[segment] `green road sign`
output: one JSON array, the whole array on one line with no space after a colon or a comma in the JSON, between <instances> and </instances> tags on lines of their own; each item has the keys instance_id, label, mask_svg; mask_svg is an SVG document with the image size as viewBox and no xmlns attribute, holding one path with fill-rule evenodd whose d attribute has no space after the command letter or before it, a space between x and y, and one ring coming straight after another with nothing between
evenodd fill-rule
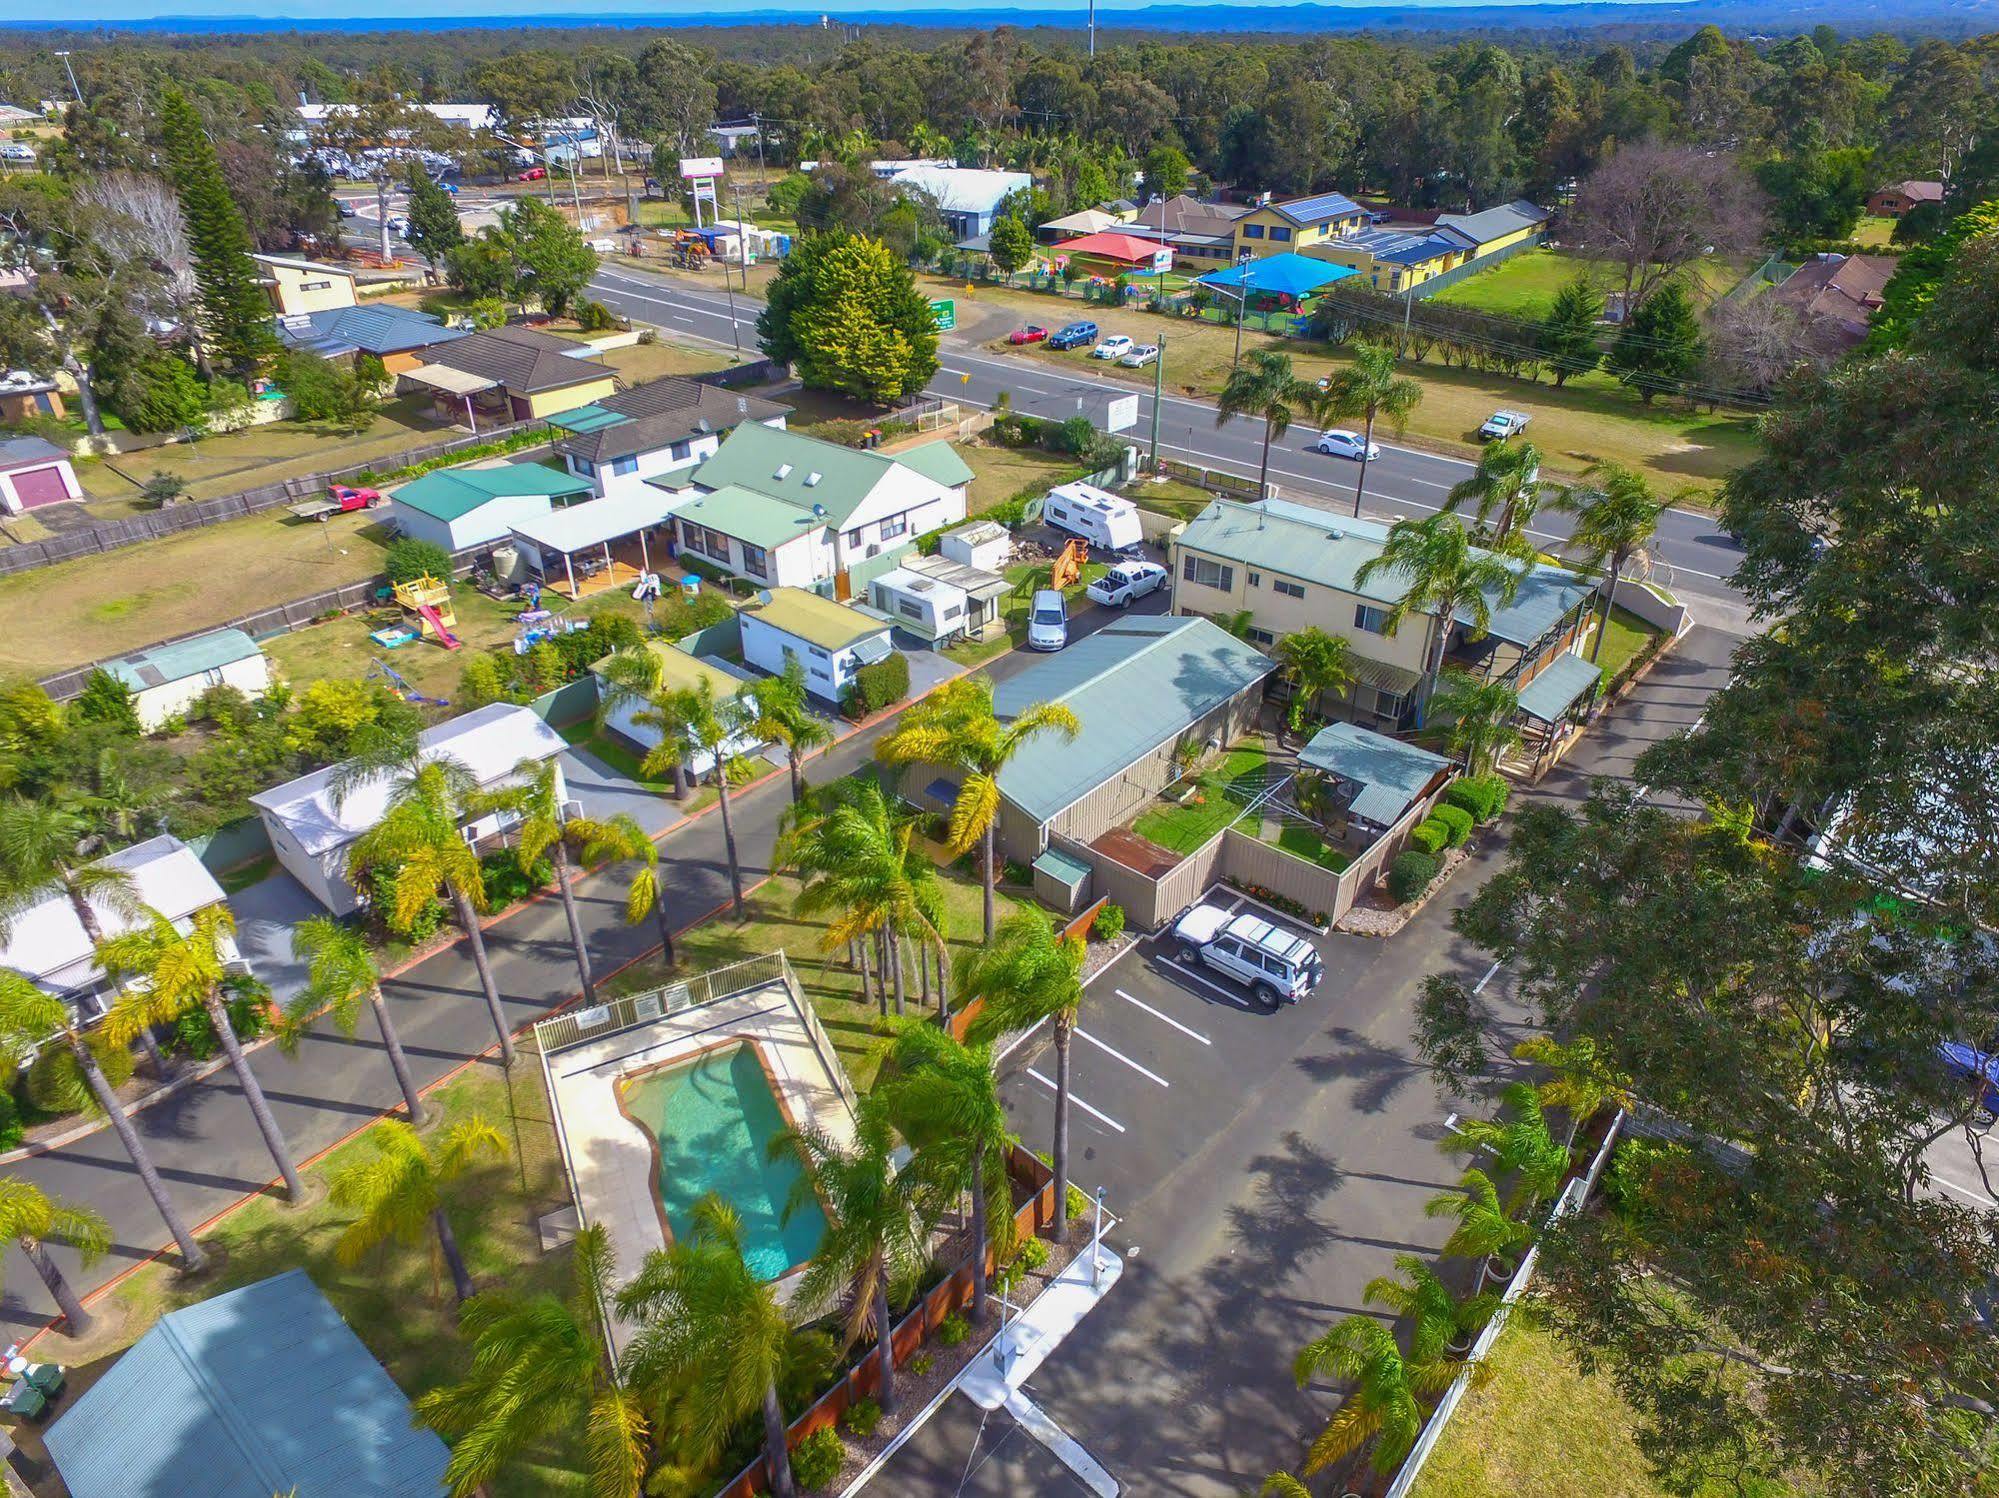
<instances>
[{"instance_id":1,"label":"green road sign","mask_svg":"<svg viewBox=\"0 0 1999 1498\"><path fill-rule=\"evenodd\" d=\"M940 331L954 330L955 326L955 301L951 299L938 299L929 303L935 327Z\"/></svg>"}]
</instances>

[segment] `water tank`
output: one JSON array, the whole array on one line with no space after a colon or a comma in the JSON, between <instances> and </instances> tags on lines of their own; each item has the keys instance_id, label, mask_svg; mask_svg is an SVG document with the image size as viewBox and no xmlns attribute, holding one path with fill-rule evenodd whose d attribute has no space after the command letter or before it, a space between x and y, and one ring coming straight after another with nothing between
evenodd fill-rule
<instances>
[{"instance_id":1,"label":"water tank","mask_svg":"<svg viewBox=\"0 0 1999 1498\"><path fill-rule=\"evenodd\" d=\"M510 584L519 582L526 574L527 568L517 549L511 545L502 545L495 548L490 555L490 561L495 578L501 583Z\"/></svg>"}]
</instances>

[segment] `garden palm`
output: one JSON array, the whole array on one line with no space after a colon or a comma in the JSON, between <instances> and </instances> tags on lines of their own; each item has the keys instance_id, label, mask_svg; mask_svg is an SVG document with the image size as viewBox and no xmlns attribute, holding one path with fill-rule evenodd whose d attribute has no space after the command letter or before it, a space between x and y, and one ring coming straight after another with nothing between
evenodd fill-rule
<instances>
[{"instance_id":1,"label":"garden palm","mask_svg":"<svg viewBox=\"0 0 1999 1498\"><path fill-rule=\"evenodd\" d=\"M962 778L950 816L948 846L959 855L981 846L984 936L989 943L996 932L995 898L996 856L994 835L1000 802L998 777L1024 745L1043 732L1058 732L1072 740L1081 728L1080 720L1069 707L1058 703L1034 703L1003 725L994 713L992 681L981 676L950 682L904 713L900 723L876 746L876 757L886 765L932 764L960 770Z\"/></svg>"},{"instance_id":2,"label":"garden palm","mask_svg":"<svg viewBox=\"0 0 1999 1498\"><path fill-rule=\"evenodd\" d=\"M1272 650L1293 690L1290 706L1290 726L1293 732L1301 732L1309 712L1325 694L1344 694L1352 683L1350 643L1343 637L1332 635L1317 626L1310 626L1283 637Z\"/></svg>"},{"instance_id":3,"label":"garden palm","mask_svg":"<svg viewBox=\"0 0 1999 1498\"><path fill-rule=\"evenodd\" d=\"M1454 513L1461 504L1474 505L1475 521L1496 549L1509 549L1508 543L1527 529L1539 508L1543 489L1539 476L1544 454L1532 443L1499 442L1486 445L1481 451L1474 473L1449 490L1443 509Z\"/></svg>"},{"instance_id":4,"label":"garden palm","mask_svg":"<svg viewBox=\"0 0 1999 1498\"><path fill-rule=\"evenodd\" d=\"M534 866L544 854L550 855L585 1002L596 1003L594 978L573 887L570 847L585 843L595 831L589 822L565 818L557 760L526 758L515 765L513 785L484 801L487 805L516 813L520 819L515 829L517 857L522 872L532 878Z\"/></svg>"},{"instance_id":5,"label":"garden palm","mask_svg":"<svg viewBox=\"0 0 1999 1498\"><path fill-rule=\"evenodd\" d=\"M226 906L217 905L195 912L185 933L157 911L145 910L140 926L98 945L98 963L113 980L128 983L103 1022L106 1033L116 1044L128 1044L140 1031L175 1022L195 1010L204 1011L224 1050L261 1135L294 1203L303 1190L286 1142L231 1023L223 993L230 979L221 945L235 930L234 918Z\"/></svg>"},{"instance_id":6,"label":"garden palm","mask_svg":"<svg viewBox=\"0 0 1999 1498\"><path fill-rule=\"evenodd\" d=\"M1631 1101L1629 1079L1614 1069L1589 1036L1580 1036L1566 1044L1542 1033L1516 1044L1511 1053L1517 1060L1545 1067L1553 1074L1535 1088L1541 1106L1562 1108L1570 1123L1565 1147L1572 1150L1580 1125L1606 1106L1628 1107Z\"/></svg>"},{"instance_id":7,"label":"garden palm","mask_svg":"<svg viewBox=\"0 0 1999 1498\"><path fill-rule=\"evenodd\" d=\"M830 725L811 710L802 664L794 657L788 657L783 675L759 679L750 687L750 697L755 713L754 730L758 738L785 746L793 805L798 805L804 793L803 762L806 755L832 742L834 735Z\"/></svg>"},{"instance_id":8,"label":"garden palm","mask_svg":"<svg viewBox=\"0 0 1999 1498\"><path fill-rule=\"evenodd\" d=\"M75 1248L86 1268L97 1261L110 1248L110 1231L103 1217L88 1207L49 1196L33 1184L15 1178L0 1178L0 1239L11 1238L17 1242L63 1313L66 1335L79 1336L88 1330L93 1321L46 1247L47 1239L60 1238Z\"/></svg>"},{"instance_id":9,"label":"garden palm","mask_svg":"<svg viewBox=\"0 0 1999 1498\"><path fill-rule=\"evenodd\" d=\"M1517 724L1518 696L1511 684L1502 680L1482 680L1462 671L1445 672L1440 688L1431 701L1430 710L1444 727L1449 747L1464 759L1468 773L1478 775L1488 772L1505 752L1523 741Z\"/></svg>"},{"instance_id":10,"label":"garden palm","mask_svg":"<svg viewBox=\"0 0 1999 1498\"><path fill-rule=\"evenodd\" d=\"M347 1166L334 1176L329 1193L333 1205L359 1213L335 1245L340 1262L352 1268L386 1241L411 1245L433 1232L435 1247L451 1274L456 1298L461 1303L473 1296L473 1284L443 1203L442 1187L468 1169L481 1154L504 1159L508 1148L500 1132L477 1115L446 1127L433 1151L411 1125L395 1120L383 1120L368 1135L376 1150L372 1157Z\"/></svg>"},{"instance_id":11,"label":"garden palm","mask_svg":"<svg viewBox=\"0 0 1999 1498\"><path fill-rule=\"evenodd\" d=\"M362 932L325 916L308 918L293 930L293 951L306 962L307 985L286 1008L285 1021L279 1032L280 1044L292 1055L307 1023L323 1011L330 1013L343 1033L351 1037L355 1033L360 1007L365 999L373 1014L412 1125L420 1127L426 1122L421 1098L381 990L381 975L371 947Z\"/></svg>"},{"instance_id":12,"label":"garden palm","mask_svg":"<svg viewBox=\"0 0 1999 1498\"><path fill-rule=\"evenodd\" d=\"M704 677L693 691L686 705L689 733L694 745L712 755L714 783L717 790L736 920L746 920L742 876L732 819L731 796L728 780L727 748L749 725L752 709L742 698L717 699L712 684Z\"/></svg>"},{"instance_id":13,"label":"garden palm","mask_svg":"<svg viewBox=\"0 0 1999 1498\"><path fill-rule=\"evenodd\" d=\"M1505 1260L1524 1248L1532 1236L1531 1226L1511 1215L1500 1201L1492 1180L1482 1171L1475 1168L1465 1171L1457 1190L1441 1193L1424 1204L1426 1217L1455 1217L1457 1224L1441 1250L1448 1256L1479 1260L1480 1270L1474 1293L1482 1291L1489 1262L1494 1256Z\"/></svg>"},{"instance_id":14,"label":"garden palm","mask_svg":"<svg viewBox=\"0 0 1999 1498\"><path fill-rule=\"evenodd\" d=\"M1058 935L1046 914L1030 906L1010 915L991 942L962 959L958 979L961 1006L975 1000L983 1002L968 1037L986 1043L1005 1033L1026 1030L1050 1020L1056 1053L1055 1122L1052 1154L1055 1198L1055 1236L1058 1242L1066 1235L1068 1204L1068 1131L1071 1042L1083 994L1081 979L1083 945L1080 938L1066 941Z\"/></svg>"},{"instance_id":15,"label":"garden palm","mask_svg":"<svg viewBox=\"0 0 1999 1498\"><path fill-rule=\"evenodd\" d=\"M1490 1320L1500 1304L1500 1296L1491 1292L1460 1298L1438 1276L1426 1261L1413 1254L1396 1255L1395 1264L1402 1278L1378 1277L1364 1286L1363 1299L1410 1320L1410 1354L1417 1362L1427 1362L1441 1355L1449 1344L1467 1342Z\"/></svg>"},{"instance_id":16,"label":"garden palm","mask_svg":"<svg viewBox=\"0 0 1999 1498\"><path fill-rule=\"evenodd\" d=\"M1611 618L1623 570L1653 537L1666 504L1654 496L1643 477L1622 466L1607 464L1589 469L1584 483L1566 488L1554 499L1555 506L1576 516L1568 549L1587 565L1603 568L1612 582L1603 606L1602 623L1592 644L1591 661L1596 662Z\"/></svg>"},{"instance_id":17,"label":"garden palm","mask_svg":"<svg viewBox=\"0 0 1999 1498\"><path fill-rule=\"evenodd\" d=\"M1354 499L1354 516L1360 515L1376 421L1384 419L1398 436L1405 430L1409 417L1423 397L1423 386L1416 380L1397 374L1394 349L1365 340L1353 344L1350 363L1332 374L1314 402L1315 416L1324 424L1358 419L1363 422L1363 447Z\"/></svg>"},{"instance_id":18,"label":"garden palm","mask_svg":"<svg viewBox=\"0 0 1999 1498\"><path fill-rule=\"evenodd\" d=\"M883 1014L887 1013L890 963L894 964L896 1013L902 1013L904 995L899 954L893 951L892 930L897 913L910 905L906 876L910 822L895 817L879 785L844 782L819 794L820 811L804 814L786 834L779 854L782 861L795 869L803 880L794 904L795 913L810 918L829 917L821 947L829 953L844 944L861 946L864 990L871 986L866 954L870 939L882 938L884 962L878 991Z\"/></svg>"},{"instance_id":19,"label":"garden palm","mask_svg":"<svg viewBox=\"0 0 1999 1498\"><path fill-rule=\"evenodd\" d=\"M772 1493L788 1498L794 1490L778 1388L791 1354L789 1321L770 1286L758 1279L743 1257L743 1228L734 1210L712 1194L694 1204L692 1234L648 1255L638 1275L617 1294L619 1314L641 1327L626 1350L625 1363L633 1387L668 1391L667 1433L676 1458L694 1468L706 1467L724 1449L737 1427L754 1412L761 1413Z\"/></svg>"},{"instance_id":20,"label":"garden palm","mask_svg":"<svg viewBox=\"0 0 1999 1498\"><path fill-rule=\"evenodd\" d=\"M470 1372L462 1382L430 1391L414 1401L418 1421L454 1439L444 1481L453 1498L467 1498L493 1479L529 1445L557 1431L583 1429L588 1457L590 1498L638 1498L649 1457L649 1426L639 1400L619 1383L611 1366L602 1308L611 1300L614 1259L601 1224L580 1231L573 1245L573 1286L567 1300L546 1294L525 1297L497 1289L473 1296L460 1310L460 1332L471 1350Z\"/></svg>"},{"instance_id":21,"label":"garden palm","mask_svg":"<svg viewBox=\"0 0 1999 1498\"><path fill-rule=\"evenodd\" d=\"M47 993L16 972L0 970L0 1056L18 1067L36 1047L52 1042L61 1044L73 1058L89 1088L96 1107L106 1115L182 1254L183 1262L190 1272L206 1267L206 1255L175 1206L141 1138L107 1080L74 1011L59 997Z\"/></svg>"},{"instance_id":22,"label":"garden palm","mask_svg":"<svg viewBox=\"0 0 1999 1498\"><path fill-rule=\"evenodd\" d=\"M1466 1366L1458 1360L1438 1358L1423 1360L1403 1356L1390 1330L1372 1317L1356 1315L1346 1317L1300 1351L1294 1362L1294 1377L1301 1388L1315 1377L1335 1378L1353 1385L1338 1410L1312 1444L1301 1470L1307 1477L1372 1445L1371 1465L1378 1474L1392 1474L1411 1450L1423 1426L1422 1401L1439 1397Z\"/></svg>"},{"instance_id":23,"label":"garden palm","mask_svg":"<svg viewBox=\"0 0 1999 1498\"><path fill-rule=\"evenodd\" d=\"M687 766L690 748L689 728L694 704L692 691L667 687L660 657L650 645L641 644L618 650L599 667L604 689L599 711L600 722L619 706L630 706L628 717L632 725L658 733L658 740L641 759L641 773L650 778L673 777L675 799L684 799L690 787Z\"/></svg>"},{"instance_id":24,"label":"garden palm","mask_svg":"<svg viewBox=\"0 0 1999 1498\"><path fill-rule=\"evenodd\" d=\"M1516 1178L1509 1209L1522 1214L1557 1191L1570 1163L1570 1151L1552 1138L1537 1090L1527 1082L1514 1082L1501 1091L1507 1118L1503 1121L1467 1119L1442 1144L1449 1151L1483 1149L1492 1152L1497 1173Z\"/></svg>"},{"instance_id":25,"label":"garden palm","mask_svg":"<svg viewBox=\"0 0 1999 1498\"><path fill-rule=\"evenodd\" d=\"M606 821L590 823L580 857L587 864L629 862L637 865L626 891L625 919L628 925L638 925L650 915L655 922L661 945L661 962L670 967L675 961L673 932L666 902L667 891L658 847L633 816L621 812Z\"/></svg>"},{"instance_id":26,"label":"garden palm","mask_svg":"<svg viewBox=\"0 0 1999 1498\"><path fill-rule=\"evenodd\" d=\"M1259 500L1269 492L1267 479L1271 441L1287 432L1298 408L1316 401L1317 393L1311 384L1296 377L1290 356L1275 349L1252 351L1246 362L1231 371L1217 399L1217 427L1237 416L1249 416L1262 421L1263 427L1257 496Z\"/></svg>"},{"instance_id":27,"label":"garden palm","mask_svg":"<svg viewBox=\"0 0 1999 1498\"><path fill-rule=\"evenodd\" d=\"M1356 581L1364 586L1379 574L1405 589L1386 614L1386 624L1391 634L1411 612L1434 617L1436 639L1426 656L1425 685L1435 690L1452 630L1460 612L1470 616L1472 638L1483 637L1491 620L1490 594L1509 604L1518 590L1522 568L1473 546L1462 524L1450 515L1437 514L1420 521L1399 521L1391 526L1381 551L1356 568Z\"/></svg>"}]
</instances>

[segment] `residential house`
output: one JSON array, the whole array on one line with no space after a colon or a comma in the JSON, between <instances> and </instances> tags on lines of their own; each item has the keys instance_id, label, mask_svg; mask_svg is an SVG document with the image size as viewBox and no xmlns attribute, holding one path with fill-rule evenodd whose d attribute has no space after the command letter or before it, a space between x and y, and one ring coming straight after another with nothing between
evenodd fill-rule
<instances>
[{"instance_id":1,"label":"residential house","mask_svg":"<svg viewBox=\"0 0 1999 1498\"><path fill-rule=\"evenodd\" d=\"M1882 305L1885 286L1895 273L1898 261L1893 257L1881 256L1824 254L1796 268L1787 279L1764 294L1796 309L1812 323L1814 329L1842 348L1850 348L1866 338L1872 313Z\"/></svg>"},{"instance_id":2,"label":"residential house","mask_svg":"<svg viewBox=\"0 0 1999 1498\"><path fill-rule=\"evenodd\" d=\"M412 106L428 114L441 123L472 133L492 130L500 124L499 115L494 106L484 103L419 103ZM301 103L296 111L301 122L306 127L324 126L329 120L336 120L353 115L357 106L342 103L328 104Z\"/></svg>"},{"instance_id":3,"label":"residential house","mask_svg":"<svg viewBox=\"0 0 1999 1498\"><path fill-rule=\"evenodd\" d=\"M1101 232L1065 241L1051 247L1050 259L1065 261L1079 271L1109 279L1122 275L1153 275L1171 270L1174 262L1174 249L1159 242L1123 232Z\"/></svg>"},{"instance_id":4,"label":"residential house","mask_svg":"<svg viewBox=\"0 0 1999 1498\"><path fill-rule=\"evenodd\" d=\"M172 718L183 715L211 686L232 686L252 698L260 696L270 685L269 663L256 643L242 631L231 627L140 650L105 662L102 669L129 688L142 728L152 733Z\"/></svg>"},{"instance_id":5,"label":"residential house","mask_svg":"<svg viewBox=\"0 0 1999 1498\"><path fill-rule=\"evenodd\" d=\"M726 663L697 657L676 644L654 639L645 646L660 663L662 689L666 691L697 690L705 683L719 703L738 696L751 682L750 674L729 667ZM605 684L604 669L609 657L592 664L600 698L606 701L602 725L635 745L642 752L649 752L663 741L660 729L634 721L646 709L643 701L611 696ZM682 763L689 776L697 779L713 770L715 754L707 749L689 748ZM747 730L721 746L726 758L754 754L763 747L763 741Z\"/></svg>"},{"instance_id":6,"label":"residential house","mask_svg":"<svg viewBox=\"0 0 1999 1498\"><path fill-rule=\"evenodd\" d=\"M249 799L258 812L280 865L335 915L349 915L365 902L348 877L347 863L353 844L381 821L388 809L392 778L385 773L365 781L340 800L331 791L338 767L333 765L252 795ZM568 746L548 724L525 707L497 702L426 729L419 737L419 752L426 758L450 758L465 766L478 790L492 792L517 783L516 767L522 760L556 760ZM493 812L467 820L459 829L468 844L476 846L496 837L519 820L513 813ZM567 800L559 759L555 771L557 800Z\"/></svg>"},{"instance_id":7,"label":"residential house","mask_svg":"<svg viewBox=\"0 0 1999 1498\"><path fill-rule=\"evenodd\" d=\"M39 436L0 439L0 508L13 515L67 500L81 500L86 496L74 472L69 452Z\"/></svg>"},{"instance_id":8,"label":"residential house","mask_svg":"<svg viewBox=\"0 0 1999 1498\"><path fill-rule=\"evenodd\" d=\"M1918 206L1928 203L1942 203L1945 193L1944 185L1941 181L1906 180L1876 189L1866 200L1867 211L1874 216L1901 218Z\"/></svg>"},{"instance_id":9,"label":"residential house","mask_svg":"<svg viewBox=\"0 0 1999 1498\"><path fill-rule=\"evenodd\" d=\"M1447 228L1409 230L1389 227L1371 227L1355 231L1343 237L1320 241L1307 252L1313 257L1348 267L1367 280L1372 287L1383 292L1408 292L1473 260L1477 246L1466 236Z\"/></svg>"},{"instance_id":10,"label":"residential house","mask_svg":"<svg viewBox=\"0 0 1999 1498\"><path fill-rule=\"evenodd\" d=\"M1236 257L1234 235L1236 222L1249 210L1242 205L1206 202L1184 193L1167 198L1154 197L1127 223L1120 226L1121 232L1156 241L1175 250L1175 263L1187 262L1192 268L1230 264Z\"/></svg>"},{"instance_id":11,"label":"residential house","mask_svg":"<svg viewBox=\"0 0 1999 1498\"><path fill-rule=\"evenodd\" d=\"M807 690L824 700L840 702L859 667L886 659L893 652L890 622L799 588L779 587L738 613L744 661L774 675L783 674L789 661L796 660L804 670Z\"/></svg>"},{"instance_id":12,"label":"residential house","mask_svg":"<svg viewBox=\"0 0 1999 1498\"><path fill-rule=\"evenodd\" d=\"M525 327L507 326L469 334L430 351L427 361L402 373L407 386L431 391L439 420L477 429L482 416L488 425L544 418L588 404L599 403L618 392L619 384L614 370L593 361L597 352L587 345Z\"/></svg>"},{"instance_id":13,"label":"residential house","mask_svg":"<svg viewBox=\"0 0 1999 1498\"><path fill-rule=\"evenodd\" d=\"M755 151L759 146L761 135L759 127L755 123L716 125L709 129L708 136L716 143L717 153L726 159L732 158L740 151Z\"/></svg>"},{"instance_id":14,"label":"residential house","mask_svg":"<svg viewBox=\"0 0 1999 1498\"><path fill-rule=\"evenodd\" d=\"M55 378L41 376L30 370L16 369L0 375L0 425L17 425L38 417L50 417L60 420L67 414L61 386ZM5 283L0 281L0 296L5 294Z\"/></svg>"},{"instance_id":15,"label":"residential house","mask_svg":"<svg viewBox=\"0 0 1999 1498\"><path fill-rule=\"evenodd\" d=\"M1232 259L1245 255L1260 256L1291 251L1304 252L1365 228L1371 220L1368 212L1342 193L1333 192L1254 206L1232 222Z\"/></svg>"},{"instance_id":16,"label":"residential house","mask_svg":"<svg viewBox=\"0 0 1999 1498\"><path fill-rule=\"evenodd\" d=\"M440 468L390 490L390 516L399 534L435 543L454 553L506 539L517 524L549 514L557 500L572 501L589 497L591 482L540 463L520 462L468 468Z\"/></svg>"},{"instance_id":17,"label":"residential house","mask_svg":"<svg viewBox=\"0 0 1999 1498\"><path fill-rule=\"evenodd\" d=\"M550 424L567 433L554 448L572 474L588 480L599 498L639 492L650 481L678 472L691 472L694 465L715 454L727 432L746 422L783 430L791 408L772 401L688 379L666 378L626 390L552 418Z\"/></svg>"},{"instance_id":18,"label":"residential house","mask_svg":"<svg viewBox=\"0 0 1999 1498\"><path fill-rule=\"evenodd\" d=\"M281 317L304 315L340 308L351 308L357 304L356 273L348 269L300 259L267 254L254 254L250 257L257 265L276 314Z\"/></svg>"},{"instance_id":19,"label":"residential house","mask_svg":"<svg viewBox=\"0 0 1999 1498\"><path fill-rule=\"evenodd\" d=\"M1435 226L1458 234L1470 241L1473 247L1472 258L1481 261L1503 258L1545 242L1551 212L1525 199L1517 199L1509 203L1467 214L1444 213L1436 215Z\"/></svg>"},{"instance_id":20,"label":"residential house","mask_svg":"<svg viewBox=\"0 0 1999 1498\"><path fill-rule=\"evenodd\" d=\"M423 363L429 350L468 336L465 330L447 327L436 317L418 310L385 304L338 306L311 312L282 315L275 321L278 340L285 348L302 350L329 359L342 359L365 353L380 359L389 375L401 375Z\"/></svg>"},{"instance_id":21,"label":"residential house","mask_svg":"<svg viewBox=\"0 0 1999 1498\"><path fill-rule=\"evenodd\" d=\"M512 546L528 573L542 585L575 600L607 589L632 587L664 565L672 550L672 531L669 518L680 496L663 488L644 487L638 492L593 500L517 520L511 527ZM587 483L570 475L569 482Z\"/></svg>"},{"instance_id":22,"label":"residential house","mask_svg":"<svg viewBox=\"0 0 1999 1498\"><path fill-rule=\"evenodd\" d=\"M912 164L886 174L897 187L921 192L935 202L949 234L956 240L989 233L1007 198L1032 187L1032 178L1028 173L965 168L930 164Z\"/></svg>"}]
</instances>

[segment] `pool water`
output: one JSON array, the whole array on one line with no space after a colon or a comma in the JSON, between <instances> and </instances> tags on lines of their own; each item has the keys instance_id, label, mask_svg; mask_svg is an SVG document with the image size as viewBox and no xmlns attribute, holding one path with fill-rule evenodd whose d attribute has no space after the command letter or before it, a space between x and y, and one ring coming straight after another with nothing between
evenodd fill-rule
<instances>
[{"instance_id":1,"label":"pool water","mask_svg":"<svg viewBox=\"0 0 1999 1498\"><path fill-rule=\"evenodd\" d=\"M750 1044L708 1053L685 1064L627 1082L623 1097L625 1109L655 1140L659 1164L656 1186L668 1225L677 1240L692 1236L694 1204L712 1191L733 1207L742 1221L746 1262L761 1280L773 1280L807 1261L819 1248L827 1223L817 1201L804 1202L787 1222L783 1213L802 1170L794 1157L771 1161L767 1146L787 1125L768 1078Z\"/></svg>"}]
</instances>

